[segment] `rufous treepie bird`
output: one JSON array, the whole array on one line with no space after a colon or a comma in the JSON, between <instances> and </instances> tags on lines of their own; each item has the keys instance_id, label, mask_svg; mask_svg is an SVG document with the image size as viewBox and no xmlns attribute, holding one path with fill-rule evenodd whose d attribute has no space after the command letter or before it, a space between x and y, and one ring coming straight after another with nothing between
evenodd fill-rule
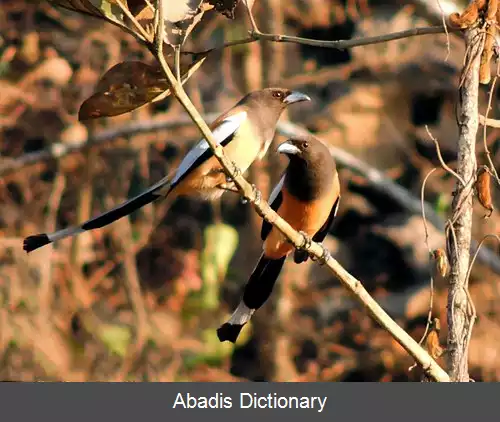
<instances>
[{"instance_id":1,"label":"rufous treepie bird","mask_svg":"<svg viewBox=\"0 0 500 422\"><path fill-rule=\"evenodd\" d=\"M193 196L208 200L219 198L226 190L232 190L224 171L206 141L202 139L186 155L173 175L168 175L139 195L106 212L79 225L49 233L44 233L30 236L24 239L24 250L29 252L58 240L77 235L83 232L103 227L119 219L160 198L186 196ZM260 159L265 155L274 136L277 123L284 109L291 104L303 101L311 101L307 95L281 88L267 88L249 93L233 107L222 114L210 125L212 133L219 144L223 146L226 155L243 174L256 159Z\"/></svg>"},{"instance_id":2,"label":"rufous treepie bird","mask_svg":"<svg viewBox=\"0 0 500 422\"><path fill-rule=\"evenodd\" d=\"M328 149L322 142L312 136L291 138L278 147L278 152L288 155L289 163L282 177L271 193L269 200L270 206L297 231L316 242L322 242L328 233L338 209L340 198L340 185L335 162ZM263 220L260 237L263 241L263 252L245 287L243 296L237 308L228 321L218 328L217 333L220 342L229 341L235 343L242 328L250 319L254 312L262 306L270 296L287 256L294 250L294 263L301 263L307 260L308 254L304 249L297 249L276 229L269 223Z\"/></svg>"}]
</instances>

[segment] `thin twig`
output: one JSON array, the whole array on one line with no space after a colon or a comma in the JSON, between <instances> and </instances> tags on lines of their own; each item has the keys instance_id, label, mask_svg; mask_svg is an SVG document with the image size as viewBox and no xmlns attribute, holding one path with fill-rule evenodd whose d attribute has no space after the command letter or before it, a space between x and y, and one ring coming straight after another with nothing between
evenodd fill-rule
<instances>
[{"instance_id":1,"label":"thin twig","mask_svg":"<svg viewBox=\"0 0 500 422\"><path fill-rule=\"evenodd\" d=\"M493 128L500 128L500 120L495 119L491 118L488 118L481 114L479 114L479 123L484 126L487 126Z\"/></svg>"},{"instance_id":2,"label":"thin twig","mask_svg":"<svg viewBox=\"0 0 500 422\"><path fill-rule=\"evenodd\" d=\"M498 242L500 246L500 236L495 234L486 234L481 240L477 249L473 256L473 257L470 263L468 271L466 277L469 282L469 280L471 271L477 257L478 253L486 239L490 237L495 238Z\"/></svg>"},{"instance_id":3,"label":"thin twig","mask_svg":"<svg viewBox=\"0 0 500 422\"><path fill-rule=\"evenodd\" d=\"M447 53L445 57L444 61L447 62L450 55L450 42L448 28L447 29L445 14L441 4L440 0L436 0L439 8L441 12L442 24L444 31L446 35L447 43L446 42L447 48Z\"/></svg>"},{"instance_id":4,"label":"thin twig","mask_svg":"<svg viewBox=\"0 0 500 422\"><path fill-rule=\"evenodd\" d=\"M500 184L500 180L492 159L490 151L488 147L487 138L487 126L486 123L483 127L483 134L484 152L489 163L490 167L489 169L491 174L495 177L497 184ZM498 68L497 73L492 82L489 94L487 108L486 107L485 119L487 122L489 111L493 108L491 107L495 86L498 79ZM500 62L499 65L500 67Z\"/></svg>"},{"instance_id":5,"label":"thin twig","mask_svg":"<svg viewBox=\"0 0 500 422\"><path fill-rule=\"evenodd\" d=\"M428 127L428 125L425 125L425 130L426 128L427 133L435 145L438 158L443 169L454 176L465 188L466 184L462 178L445 163L440 150L439 144L436 138L433 136Z\"/></svg>"},{"instance_id":6,"label":"thin twig","mask_svg":"<svg viewBox=\"0 0 500 422\"><path fill-rule=\"evenodd\" d=\"M429 243L429 236L425 212L424 202L425 190L426 183L428 179L433 173L437 169L433 167L426 176L422 184L421 193L422 215L422 219L424 227L425 235L425 243L427 247L429 254L429 258L431 259L432 250ZM421 345L428 332L430 326L432 322L432 315L434 292L434 275L431 267L430 270L430 302L429 307L428 318L424 334L419 342Z\"/></svg>"},{"instance_id":7,"label":"thin twig","mask_svg":"<svg viewBox=\"0 0 500 422\"><path fill-rule=\"evenodd\" d=\"M128 8L127 6L122 3L122 0L116 0L118 5L122 10L124 14L128 17L146 41L151 42L151 37L147 32L132 14Z\"/></svg>"},{"instance_id":8,"label":"thin twig","mask_svg":"<svg viewBox=\"0 0 500 422\"><path fill-rule=\"evenodd\" d=\"M426 217L425 214L425 188L427 181L432 174L438 169L432 168L428 173L424 179L422 184L420 198L421 202L421 206L422 220L424 226L425 238L424 240L428 250L429 256L429 260L431 260L431 256L432 250L429 243L429 235ZM432 314L434 294L434 282L432 270L430 267L430 300L428 316L426 325L424 333L420 340L418 344L421 345L423 341L426 337L430 326L432 322ZM408 371L412 371L416 366L415 362L413 365L408 368Z\"/></svg>"},{"instance_id":9,"label":"thin twig","mask_svg":"<svg viewBox=\"0 0 500 422\"><path fill-rule=\"evenodd\" d=\"M253 33L252 36L260 40L278 42L293 43L318 47L340 49L344 49L387 42L416 36L445 33L442 26L435 26L433 27L426 27L414 28L394 33L348 40L337 40L333 41L308 39L299 37L275 34ZM448 31L457 31L456 28L449 27Z\"/></svg>"},{"instance_id":10,"label":"thin twig","mask_svg":"<svg viewBox=\"0 0 500 422\"><path fill-rule=\"evenodd\" d=\"M256 42L259 40L251 36L248 37L243 39L231 41L225 43L219 46L214 47L204 50L194 52L190 51L183 51L182 54L185 55L202 55L212 53L212 52L222 50L226 48L244 44L248 44L251 43Z\"/></svg>"},{"instance_id":11,"label":"thin twig","mask_svg":"<svg viewBox=\"0 0 500 422\"><path fill-rule=\"evenodd\" d=\"M174 58L175 72L176 78L178 83L181 83L180 64L180 62L181 46L179 45L177 46L175 46L174 51L175 55Z\"/></svg>"},{"instance_id":12,"label":"thin twig","mask_svg":"<svg viewBox=\"0 0 500 422\"><path fill-rule=\"evenodd\" d=\"M345 40L319 40L276 34L268 34L260 32L252 32L250 36L246 38L238 40L230 41L219 46L204 50L192 52L188 51L183 52L182 54L206 54L233 46L251 43L259 41L265 41L291 43L343 50L346 49L382 43L418 36L445 33L443 26L432 26L430 27L419 27L382 35ZM456 28L447 27L447 31L453 32L457 32Z\"/></svg>"},{"instance_id":13,"label":"thin twig","mask_svg":"<svg viewBox=\"0 0 500 422\"><path fill-rule=\"evenodd\" d=\"M245 6L251 23L253 34L261 34L261 33L258 28L250 6L248 2L248 0L244 0Z\"/></svg>"}]
</instances>

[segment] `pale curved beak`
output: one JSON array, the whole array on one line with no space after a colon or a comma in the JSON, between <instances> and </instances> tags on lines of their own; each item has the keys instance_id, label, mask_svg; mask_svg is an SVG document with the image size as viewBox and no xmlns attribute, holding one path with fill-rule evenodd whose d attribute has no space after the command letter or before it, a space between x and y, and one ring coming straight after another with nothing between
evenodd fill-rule
<instances>
[{"instance_id":1,"label":"pale curved beak","mask_svg":"<svg viewBox=\"0 0 500 422\"><path fill-rule=\"evenodd\" d=\"M307 95L297 91L293 91L284 99L284 103L288 105L299 102L306 101L311 101L311 98Z\"/></svg>"},{"instance_id":2,"label":"pale curved beak","mask_svg":"<svg viewBox=\"0 0 500 422\"><path fill-rule=\"evenodd\" d=\"M286 154L295 155L299 154L300 152L299 148L294 145L288 141L284 142L278 146L277 151L280 153Z\"/></svg>"}]
</instances>

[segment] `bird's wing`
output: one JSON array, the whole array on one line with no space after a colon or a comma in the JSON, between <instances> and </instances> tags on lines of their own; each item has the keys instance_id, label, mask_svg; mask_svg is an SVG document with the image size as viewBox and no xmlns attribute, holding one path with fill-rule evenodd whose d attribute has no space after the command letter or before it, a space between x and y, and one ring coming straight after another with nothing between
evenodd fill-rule
<instances>
[{"instance_id":1,"label":"bird's wing","mask_svg":"<svg viewBox=\"0 0 500 422\"><path fill-rule=\"evenodd\" d=\"M315 234L312 238L313 241L319 243L323 242L329 231L332 225L333 221L337 214L340 202L340 195L339 195L333 206L327 219L323 225ZM294 262L297 264L307 261L309 256L307 252L301 249L296 249L294 252Z\"/></svg>"},{"instance_id":2,"label":"bird's wing","mask_svg":"<svg viewBox=\"0 0 500 422\"><path fill-rule=\"evenodd\" d=\"M333 206L329 215L327 219L323 225L313 237L312 240L316 242L321 242L324 240L330 229L334 219L338 211L339 206L340 202L340 195L339 195Z\"/></svg>"},{"instance_id":3,"label":"bird's wing","mask_svg":"<svg viewBox=\"0 0 500 422\"><path fill-rule=\"evenodd\" d=\"M281 190L283 186L285 178L285 173L283 175L272 191L268 201L271 207L274 211L278 210L281 204L283 199ZM272 228L272 225L265 220L263 220L261 231L261 240L265 240Z\"/></svg>"},{"instance_id":4,"label":"bird's wing","mask_svg":"<svg viewBox=\"0 0 500 422\"><path fill-rule=\"evenodd\" d=\"M208 143L205 139L202 139L189 151L180 164L171 182L171 186L172 188L185 176L192 170L207 159L212 153ZM247 117L247 111L241 111L224 118L219 125L212 130L214 137L218 144L224 145L228 140L238 129Z\"/></svg>"},{"instance_id":5,"label":"bird's wing","mask_svg":"<svg viewBox=\"0 0 500 422\"><path fill-rule=\"evenodd\" d=\"M74 236L86 231L104 227L125 216L154 201L159 198L167 195L175 184L179 182L187 173L209 157L211 153L207 142L203 139L188 153L181 163L172 180L167 176L163 178L145 191L110 210L103 213L81 224L64 229L51 233L44 233L27 237L24 241L24 249L28 252L32 251L55 241ZM222 119L220 124L212 131L217 142L223 145L231 140L231 135L239 128L248 115L245 111L241 111Z\"/></svg>"}]
</instances>

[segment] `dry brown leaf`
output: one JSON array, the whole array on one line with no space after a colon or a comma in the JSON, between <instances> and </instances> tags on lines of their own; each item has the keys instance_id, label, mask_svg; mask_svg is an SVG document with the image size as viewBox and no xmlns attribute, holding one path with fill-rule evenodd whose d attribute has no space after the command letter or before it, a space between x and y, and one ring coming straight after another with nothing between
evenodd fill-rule
<instances>
[{"instance_id":1,"label":"dry brown leaf","mask_svg":"<svg viewBox=\"0 0 500 422\"><path fill-rule=\"evenodd\" d=\"M435 359L439 358L444 353L444 349L441 347L439 339L440 326L440 322L438 318L434 318L431 324L430 330L426 338L425 342L426 348L430 355Z\"/></svg>"},{"instance_id":2,"label":"dry brown leaf","mask_svg":"<svg viewBox=\"0 0 500 422\"><path fill-rule=\"evenodd\" d=\"M497 28L495 24L490 24L486 32L485 42L481 56L480 68L479 73L479 77L480 83L486 85L490 83L491 79L491 59L493 55L493 51L497 32ZM496 15L496 9L495 12Z\"/></svg>"},{"instance_id":3,"label":"dry brown leaf","mask_svg":"<svg viewBox=\"0 0 500 422\"><path fill-rule=\"evenodd\" d=\"M122 62L111 68L101 79L96 86L95 93L83 103L79 111L79 119L82 120L106 116L114 116L131 111L149 102L167 89L168 85L159 68L155 68L141 62Z\"/></svg>"},{"instance_id":4,"label":"dry brown leaf","mask_svg":"<svg viewBox=\"0 0 500 422\"><path fill-rule=\"evenodd\" d=\"M485 218L489 218L494 210L491 193L491 175L487 167L483 166L478 170L478 174L476 182L476 188L479 201L484 208L489 211L489 214L485 215Z\"/></svg>"},{"instance_id":5,"label":"dry brown leaf","mask_svg":"<svg viewBox=\"0 0 500 422\"><path fill-rule=\"evenodd\" d=\"M121 26L125 26L123 20L123 11L116 3L116 1L104 0L48 0L52 3L70 10L100 18ZM124 0L122 4L126 5L126 1Z\"/></svg>"},{"instance_id":6,"label":"dry brown leaf","mask_svg":"<svg viewBox=\"0 0 500 422\"><path fill-rule=\"evenodd\" d=\"M477 22L479 18L479 11L483 10L486 4L486 0L473 0L467 7L462 14L456 13L452 13L449 17L449 21L452 26L463 29L469 28Z\"/></svg>"},{"instance_id":7,"label":"dry brown leaf","mask_svg":"<svg viewBox=\"0 0 500 422\"><path fill-rule=\"evenodd\" d=\"M431 256L433 264L432 272L433 274L433 278L435 279L439 276L443 278L447 277L449 270L449 266L447 257L445 251L441 248L433 250Z\"/></svg>"},{"instance_id":8,"label":"dry brown leaf","mask_svg":"<svg viewBox=\"0 0 500 422\"><path fill-rule=\"evenodd\" d=\"M85 120L102 117L117 116L134 110L150 102L166 98L170 95L169 85L159 66L153 66L137 61L119 63L110 69L101 79L96 86L95 93L84 102L79 111L79 120ZM181 75L183 84L201 65L205 58L202 56Z\"/></svg>"}]
</instances>

